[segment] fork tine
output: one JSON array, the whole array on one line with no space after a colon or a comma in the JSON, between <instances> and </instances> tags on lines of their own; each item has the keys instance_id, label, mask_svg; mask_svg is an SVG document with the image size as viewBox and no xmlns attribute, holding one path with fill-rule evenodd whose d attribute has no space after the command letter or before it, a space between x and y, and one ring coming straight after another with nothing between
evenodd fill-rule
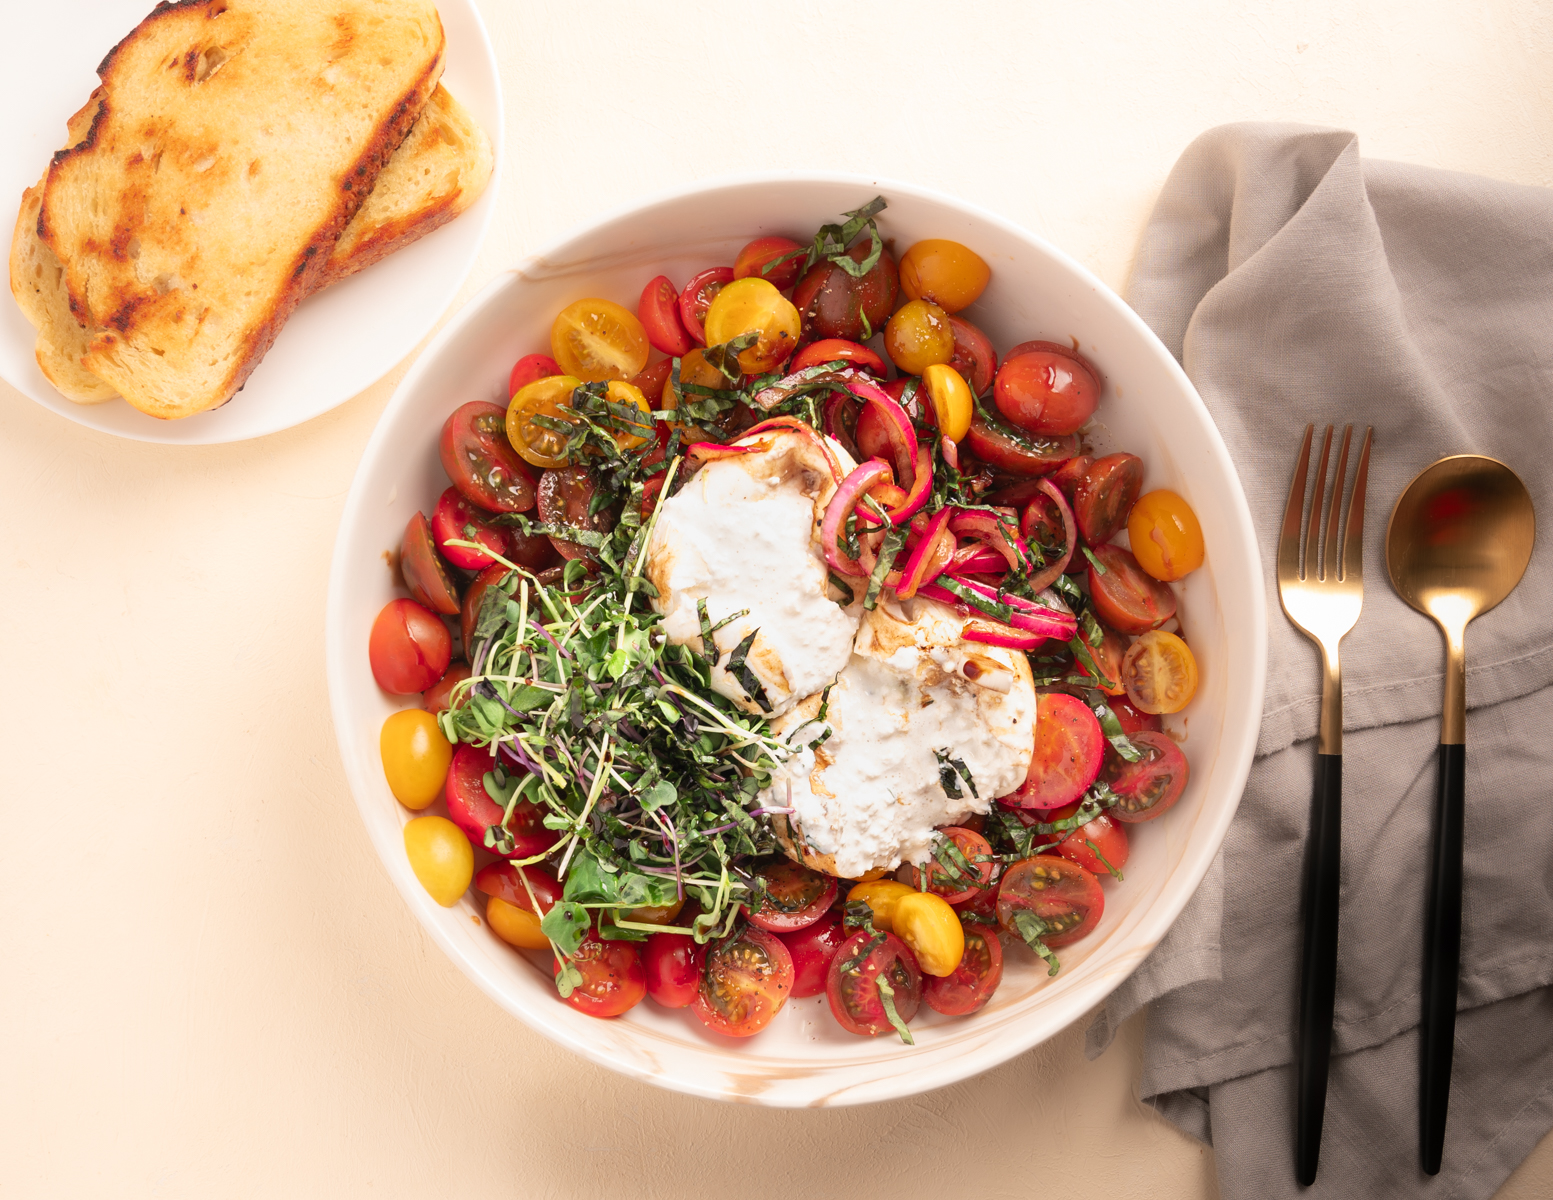
<instances>
[{"instance_id":1,"label":"fork tine","mask_svg":"<svg viewBox=\"0 0 1553 1200\"><path fill-rule=\"evenodd\" d=\"M1335 470L1323 552L1323 563L1321 577L1324 581L1338 579L1339 553L1339 525L1353 425L1345 425L1339 455Z\"/></svg>"},{"instance_id":2,"label":"fork tine","mask_svg":"<svg viewBox=\"0 0 1553 1200\"><path fill-rule=\"evenodd\" d=\"M1307 481L1314 426L1310 423L1306 429L1291 484L1279 541L1277 571L1280 579L1298 576L1300 569L1300 542L1304 499Z\"/></svg>"},{"instance_id":3,"label":"fork tine","mask_svg":"<svg viewBox=\"0 0 1553 1200\"><path fill-rule=\"evenodd\" d=\"M1365 497L1372 438L1372 428L1367 426L1357 463L1356 472L1343 539L1343 579L1362 579L1363 551L1363 532Z\"/></svg>"},{"instance_id":4,"label":"fork tine","mask_svg":"<svg viewBox=\"0 0 1553 1200\"><path fill-rule=\"evenodd\" d=\"M1328 425L1325 430L1310 509L1307 538L1300 577L1304 579L1320 578L1321 561L1319 550L1322 510L1325 501L1327 469L1334 429L1333 425Z\"/></svg>"}]
</instances>

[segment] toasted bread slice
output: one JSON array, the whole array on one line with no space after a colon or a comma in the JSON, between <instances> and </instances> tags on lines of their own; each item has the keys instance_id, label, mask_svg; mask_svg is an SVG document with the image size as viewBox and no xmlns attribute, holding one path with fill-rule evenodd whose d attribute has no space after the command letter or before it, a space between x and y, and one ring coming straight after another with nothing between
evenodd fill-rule
<instances>
[{"instance_id":1,"label":"toasted bread slice","mask_svg":"<svg viewBox=\"0 0 1553 1200\"><path fill-rule=\"evenodd\" d=\"M319 288L348 276L434 230L466 210L485 189L494 166L490 141L464 108L439 84L407 137L380 172L371 193L336 242ZM40 370L63 395L77 403L96 403L118 396L114 389L81 365L95 332L79 324L71 312L60 261L37 235L37 221L43 181L24 193L12 245L9 277L14 297L38 332L36 355ZM83 139L96 112L96 92L86 106L70 120L68 148Z\"/></svg>"},{"instance_id":2,"label":"toasted bread slice","mask_svg":"<svg viewBox=\"0 0 1553 1200\"><path fill-rule=\"evenodd\" d=\"M81 364L139 408L158 417L183 417L221 404L241 386L295 306L325 275L333 246L439 81L444 45L440 22L429 0L186 0L157 8L102 62L95 118L80 143L55 155L43 190L37 232L61 262L71 310L93 333Z\"/></svg>"}]
</instances>

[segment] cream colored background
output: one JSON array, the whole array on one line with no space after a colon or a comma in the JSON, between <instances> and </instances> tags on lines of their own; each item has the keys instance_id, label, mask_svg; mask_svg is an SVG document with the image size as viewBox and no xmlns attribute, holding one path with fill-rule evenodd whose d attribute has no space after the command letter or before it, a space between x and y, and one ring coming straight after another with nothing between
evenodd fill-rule
<instances>
[{"instance_id":1,"label":"cream colored background","mask_svg":"<svg viewBox=\"0 0 1553 1200\"><path fill-rule=\"evenodd\" d=\"M428 944L383 875L365 840L334 749L322 668L323 591L336 521L362 446L409 358L372 389L311 425L243 446L177 449L120 442L61 421L0 382L0 508L7 516L0 563L4 833L0 838L0 1193L8 1197L929 1195L1022 1196L1038 1191L1164 1199L1215 1196L1212 1155L1135 1102L1141 1020L1095 1063L1084 1061L1079 1027L986 1076L905 1102L837 1112L776 1112L720 1106L628 1082L570 1056L502 1014ZM1553 11L1544 3L1314 0L1250 7L1221 0L866 4L554 3L483 0L505 79L509 144L498 218L462 298L578 221L686 179L775 166L876 172L943 188L1028 224L1122 288L1148 208L1177 154L1203 128L1239 119L1290 119L1357 129L1365 153L1553 185ZM1553 1139L1546 1140L1500 1195L1519 1199L1553 1194ZM108 47L124 30L82 30Z\"/></svg>"}]
</instances>

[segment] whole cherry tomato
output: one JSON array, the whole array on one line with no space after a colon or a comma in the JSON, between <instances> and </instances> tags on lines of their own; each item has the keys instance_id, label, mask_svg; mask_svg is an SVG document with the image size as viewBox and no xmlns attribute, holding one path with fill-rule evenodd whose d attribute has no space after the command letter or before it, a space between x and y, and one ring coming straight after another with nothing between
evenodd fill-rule
<instances>
[{"instance_id":1,"label":"whole cherry tomato","mask_svg":"<svg viewBox=\"0 0 1553 1200\"><path fill-rule=\"evenodd\" d=\"M902 290L912 299L923 298L934 302L947 312L955 313L973 303L984 291L990 280L990 267L976 253L960 243L945 239L927 239L913 244L901 259L900 278Z\"/></svg>"},{"instance_id":2,"label":"whole cherry tomato","mask_svg":"<svg viewBox=\"0 0 1553 1200\"><path fill-rule=\"evenodd\" d=\"M403 836L408 860L416 877L431 897L446 908L455 905L468 888L473 871L473 853L469 841L456 825L441 816L425 815L410 820L404 827Z\"/></svg>"},{"instance_id":3,"label":"whole cherry tomato","mask_svg":"<svg viewBox=\"0 0 1553 1200\"><path fill-rule=\"evenodd\" d=\"M1127 523L1131 549L1139 564L1148 574L1162 581L1178 580L1200 567L1206 555L1201 527L1191 506L1175 492L1161 489L1142 496L1133 507Z\"/></svg>"},{"instance_id":4,"label":"whole cherry tomato","mask_svg":"<svg viewBox=\"0 0 1553 1200\"><path fill-rule=\"evenodd\" d=\"M1011 352L998 370L994 384L994 402L1004 417L1023 430L1039 435L1056 436L1074 433L1088 421L1098 404L1101 385L1084 362L1072 355L1046 350L1034 350L1021 353Z\"/></svg>"},{"instance_id":5,"label":"whole cherry tomato","mask_svg":"<svg viewBox=\"0 0 1553 1200\"><path fill-rule=\"evenodd\" d=\"M431 529L437 550L454 566L462 570L479 571L490 565L494 561L490 554L460 546L447 545L452 541L474 541L505 557L509 548L508 530L488 522L486 513L470 503L456 487L448 487L441 495L432 516Z\"/></svg>"},{"instance_id":6,"label":"whole cherry tomato","mask_svg":"<svg viewBox=\"0 0 1553 1200\"><path fill-rule=\"evenodd\" d=\"M377 685L389 693L406 694L425 691L441 678L451 661L451 638L445 625L435 614L413 600L400 598L390 602L375 618L369 637L369 661Z\"/></svg>"},{"instance_id":7,"label":"whole cherry tomato","mask_svg":"<svg viewBox=\"0 0 1553 1200\"><path fill-rule=\"evenodd\" d=\"M554 359L546 355L536 353L527 355L519 359L513 368L509 378L508 400L529 383L551 376L562 374L561 369Z\"/></svg>"},{"instance_id":8,"label":"whole cherry tomato","mask_svg":"<svg viewBox=\"0 0 1553 1200\"><path fill-rule=\"evenodd\" d=\"M698 961L700 949L690 935L674 933L655 933L649 935L642 951L647 994L660 1004L670 1008L685 1008L692 1004L699 990L699 970Z\"/></svg>"},{"instance_id":9,"label":"whole cherry tomato","mask_svg":"<svg viewBox=\"0 0 1553 1200\"><path fill-rule=\"evenodd\" d=\"M947 312L928 300L912 299L897 309L887 322L884 338L886 352L899 371L921 376L929 365L947 363L953 358L955 346L954 333Z\"/></svg>"},{"instance_id":10,"label":"whole cherry tomato","mask_svg":"<svg viewBox=\"0 0 1553 1200\"><path fill-rule=\"evenodd\" d=\"M392 714L386 719L380 732L380 754L386 779L395 798L407 808L418 811L429 806L441 792L453 751L433 715L421 709L406 709Z\"/></svg>"},{"instance_id":11,"label":"whole cherry tomato","mask_svg":"<svg viewBox=\"0 0 1553 1200\"><path fill-rule=\"evenodd\" d=\"M794 966L794 983L790 995L795 999L818 995L824 992L830 963L840 945L848 939L850 932L843 925L841 907L833 907L812 924L796 931L777 934L790 951Z\"/></svg>"},{"instance_id":12,"label":"whole cherry tomato","mask_svg":"<svg viewBox=\"0 0 1553 1200\"><path fill-rule=\"evenodd\" d=\"M793 292L793 301L802 319L805 336L816 338L839 338L862 342L879 330L892 312L899 292L899 278L895 259L884 249L873 268L857 280L830 260L820 260L801 277ZM858 265L867 259L871 249L871 240L865 239L846 253Z\"/></svg>"},{"instance_id":13,"label":"whole cherry tomato","mask_svg":"<svg viewBox=\"0 0 1553 1200\"><path fill-rule=\"evenodd\" d=\"M742 248L735 260L733 278L759 277L767 280L784 292L795 284L805 256L796 252L805 249L800 243L781 236L765 236L755 239Z\"/></svg>"}]
</instances>

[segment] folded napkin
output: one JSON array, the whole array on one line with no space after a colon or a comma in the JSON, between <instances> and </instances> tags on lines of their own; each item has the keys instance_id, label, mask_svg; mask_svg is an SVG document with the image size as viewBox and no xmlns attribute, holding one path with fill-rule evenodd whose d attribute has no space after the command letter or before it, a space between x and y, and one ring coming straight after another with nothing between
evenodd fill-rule
<instances>
[{"instance_id":1,"label":"folded napkin","mask_svg":"<svg viewBox=\"0 0 1553 1200\"><path fill-rule=\"evenodd\" d=\"M1128 297L1194 379L1235 460L1260 540L1270 628L1268 684L1257 759L1218 861L1172 931L1090 1028L1090 1053L1100 1053L1118 1023L1150 1001L1141 1091L1166 1117L1214 1147L1223 1196L1489 1197L1553 1124L1553 597L1553 191L1388 162L1362 161L1352 132L1249 123L1212 129L1188 148L1167 180L1141 245ZM1531 564L1516 593L1469 628L1465 887L1460 1002L1443 1170L1431 1179L1418 1167L1418 1039L1424 922L1443 674L1443 641L1432 623L1399 600L1388 585L1382 541L1392 505L1412 476L1439 457L1469 451L1504 460L1528 483L1541 525ZM1319 704L1319 653L1281 614L1274 572L1276 537L1303 428L1310 421L1375 427L1366 519L1364 614L1342 645L1345 691L1343 867L1334 1049L1319 1175L1308 1191L1294 1179L1294 1085L1302 859L1308 828Z\"/></svg>"}]
</instances>

